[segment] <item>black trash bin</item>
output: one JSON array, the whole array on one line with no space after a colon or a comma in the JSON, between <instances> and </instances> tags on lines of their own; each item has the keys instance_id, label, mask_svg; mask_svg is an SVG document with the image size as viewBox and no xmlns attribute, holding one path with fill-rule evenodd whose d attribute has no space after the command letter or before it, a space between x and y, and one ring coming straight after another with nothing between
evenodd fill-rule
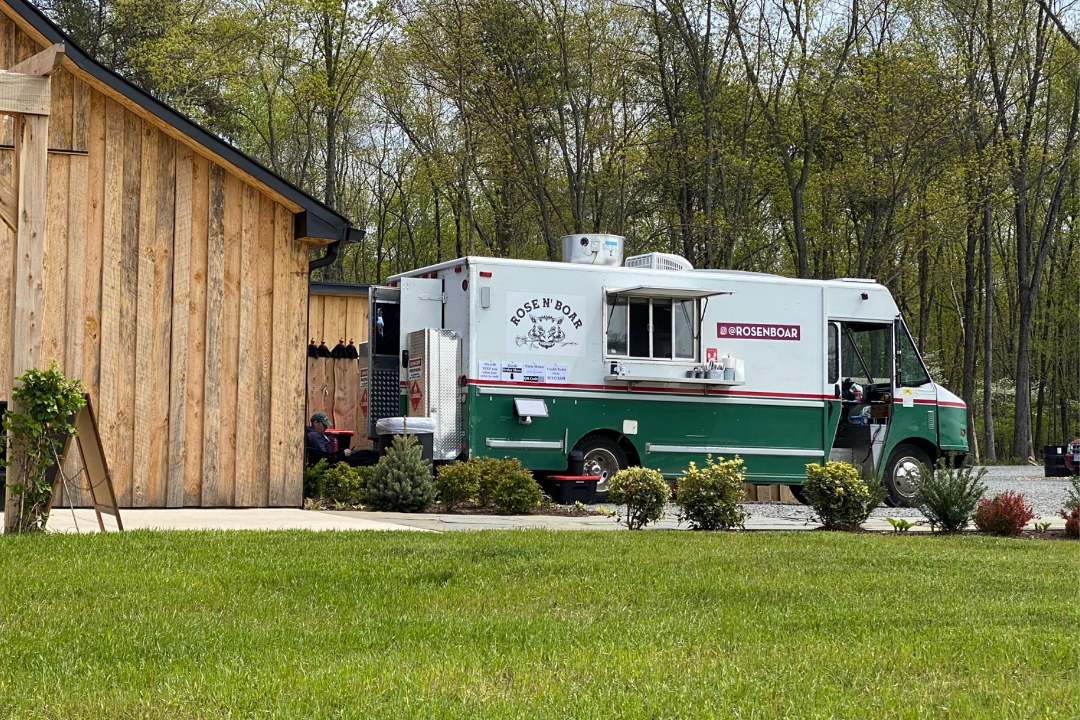
<instances>
[{"instance_id":1,"label":"black trash bin","mask_svg":"<svg viewBox=\"0 0 1080 720\"><path fill-rule=\"evenodd\" d=\"M1071 473L1065 462L1066 445L1050 445L1044 446L1043 457L1044 455L1044 473L1046 477L1069 477Z\"/></svg>"},{"instance_id":2,"label":"black trash bin","mask_svg":"<svg viewBox=\"0 0 1080 720\"><path fill-rule=\"evenodd\" d=\"M413 435L420 444L423 459L433 461L433 446L435 427L435 423L432 418L422 417L391 417L378 420L376 424L376 432L378 436L380 454L390 447L395 436L406 434Z\"/></svg>"}]
</instances>

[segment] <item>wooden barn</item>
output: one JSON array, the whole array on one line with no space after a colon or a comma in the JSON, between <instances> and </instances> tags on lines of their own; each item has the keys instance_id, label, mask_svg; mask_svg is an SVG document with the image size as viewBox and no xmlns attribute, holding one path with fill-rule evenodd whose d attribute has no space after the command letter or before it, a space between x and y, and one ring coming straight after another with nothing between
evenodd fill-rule
<instances>
[{"instance_id":1,"label":"wooden barn","mask_svg":"<svg viewBox=\"0 0 1080 720\"><path fill-rule=\"evenodd\" d=\"M46 367L54 360L69 377L82 379L95 408L120 507L298 506L301 502L310 247L353 241L358 235L346 219L88 58L27 1L0 0L0 67L11 68L60 42L65 52L59 68L45 73L47 109L38 115L5 115L0 134L0 188L14 188L20 213L17 231L1 225L0 229L0 400L8 400L13 378L30 366ZM29 165L15 155L26 152L47 124L46 176L35 182ZM36 215L43 215L43 232L33 226ZM9 199L0 191L0 212Z\"/></svg>"}]
</instances>

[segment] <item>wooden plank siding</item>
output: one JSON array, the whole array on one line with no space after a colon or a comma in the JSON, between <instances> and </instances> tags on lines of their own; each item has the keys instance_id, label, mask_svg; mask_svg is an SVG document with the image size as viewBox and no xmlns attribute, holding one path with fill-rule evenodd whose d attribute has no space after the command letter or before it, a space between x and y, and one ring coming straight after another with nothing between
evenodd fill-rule
<instances>
[{"instance_id":1,"label":"wooden plank siding","mask_svg":"<svg viewBox=\"0 0 1080 720\"><path fill-rule=\"evenodd\" d=\"M128 104L111 97L64 68L53 77L43 275L42 362L54 359L69 377L81 379L99 412L99 427L120 507L300 506L302 482L306 336L308 313L308 251L294 236L294 211L265 189L217 161L205 149L140 117ZM0 62L5 68L36 53L41 47L0 12ZM0 230L0 288L12 289L16 234L3 225ZM0 291L0 358L12 357L13 293ZM8 400L11 362L0 362L0 399ZM13 153L0 148L0 178L11 179ZM0 122L0 144L12 143L13 124ZM86 505L86 492L74 492L69 501ZM64 470L78 474L77 460Z\"/></svg>"},{"instance_id":2,"label":"wooden plank siding","mask_svg":"<svg viewBox=\"0 0 1080 720\"><path fill-rule=\"evenodd\" d=\"M336 295L312 292L309 298L309 307L307 339L313 339L317 345L323 339L331 350L341 338L347 343L351 340L358 344L367 340L368 309L368 299L366 295Z\"/></svg>"}]
</instances>

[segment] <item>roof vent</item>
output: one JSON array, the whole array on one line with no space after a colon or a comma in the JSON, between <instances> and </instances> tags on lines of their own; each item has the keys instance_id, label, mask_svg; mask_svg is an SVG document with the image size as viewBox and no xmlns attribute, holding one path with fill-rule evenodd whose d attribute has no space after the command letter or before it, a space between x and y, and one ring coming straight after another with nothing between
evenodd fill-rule
<instances>
[{"instance_id":1,"label":"roof vent","mask_svg":"<svg viewBox=\"0 0 1080 720\"><path fill-rule=\"evenodd\" d=\"M690 271L694 269L691 263L681 256L674 254L654 252L632 256L626 259L624 267L676 271Z\"/></svg>"}]
</instances>

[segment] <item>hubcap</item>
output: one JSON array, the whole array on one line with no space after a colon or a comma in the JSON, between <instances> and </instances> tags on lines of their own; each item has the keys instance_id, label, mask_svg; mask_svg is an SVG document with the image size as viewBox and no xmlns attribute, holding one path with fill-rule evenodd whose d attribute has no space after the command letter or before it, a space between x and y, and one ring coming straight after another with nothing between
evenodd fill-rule
<instances>
[{"instance_id":1,"label":"hubcap","mask_svg":"<svg viewBox=\"0 0 1080 720\"><path fill-rule=\"evenodd\" d=\"M586 454L584 460L584 471L586 475L597 476L601 477L596 487L598 492L606 491L608 482L619 470L619 466L614 454L604 448L596 448Z\"/></svg>"},{"instance_id":2,"label":"hubcap","mask_svg":"<svg viewBox=\"0 0 1080 720\"><path fill-rule=\"evenodd\" d=\"M894 489L898 494L907 499L913 498L915 493L915 489L920 476L919 462L915 458L909 457L903 457L896 464L893 471L893 485Z\"/></svg>"}]
</instances>

